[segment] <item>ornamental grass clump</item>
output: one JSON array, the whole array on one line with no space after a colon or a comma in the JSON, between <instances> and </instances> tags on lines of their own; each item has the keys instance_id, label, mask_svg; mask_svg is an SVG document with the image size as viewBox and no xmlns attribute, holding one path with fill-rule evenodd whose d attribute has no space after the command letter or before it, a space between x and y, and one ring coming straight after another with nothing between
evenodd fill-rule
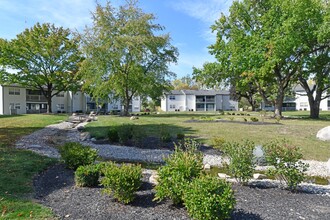
<instances>
[{"instance_id":1,"label":"ornamental grass clump","mask_svg":"<svg viewBox=\"0 0 330 220\"><path fill-rule=\"evenodd\" d=\"M98 166L94 165L88 165L84 166L79 166L75 172L75 178L74 176L76 186L85 187L93 187L98 186L99 182L99 179L100 175Z\"/></svg>"},{"instance_id":2,"label":"ornamental grass clump","mask_svg":"<svg viewBox=\"0 0 330 220\"><path fill-rule=\"evenodd\" d=\"M135 197L135 192L140 188L142 181L141 182L142 174L142 169L140 165L127 164L123 164L119 166L113 163L108 163L103 170L104 174L104 178L100 181L104 188L103 192L111 195L115 198L120 202L127 204L133 201Z\"/></svg>"},{"instance_id":3,"label":"ornamental grass clump","mask_svg":"<svg viewBox=\"0 0 330 220\"><path fill-rule=\"evenodd\" d=\"M195 140L189 139L184 139L186 140L178 145L175 145L175 152L169 157L164 160L166 164L158 169L158 184L155 188L156 191L155 196L155 200L160 201L166 199L171 199L174 204L179 204L183 202L183 195L186 188L193 179L198 177L201 175L203 164L203 156L201 153L197 153L197 149L199 145Z\"/></svg>"},{"instance_id":4,"label":"ornamental grass clump","mask_svg":"<svg viewBox=\"0 0 330 220\"><path fill-rule=\"evenodd\" d=\"M89 165L89 164L93 164L98 156L97 150L90 148L92 147L82 145L82 144L75 142L69 142L60 147L59 150L62 159L65 163L68 168L75 170L80 166Z\"/></svg>"},{"instance_id":5,"label":"ornamental grass clump","mask_svg":"<svg viewBox=\"0 0 330 220\"><path fill-rule=\"evenodd\" d=\"M194 219L202 220L207 219L213 220L228 219L234 208L236 202L233 191L230 184L223 180L210 176L201 176L203 177L196 178L190 183L185 192L184 197L184 204L190 216Z\"/></svg>"},{"instance_id":6,"label":"ornamental grass clump","mask_svg":"<svg viewBox=\"0 0 330 220\"><path fill-rule=\"evenodd\" d=\"M273 141L269 143L264 146L265 154L268 164L274 166L274 169L269 169L269 174L276 177L280 180L285 182L287 187L291 191L296 191L297 187L305 178L305 173L309 165L300 161L303 155L302 154L300 148L297 147L290 144L285 140L277 141Z\"/></svg>"},{"instance_id":7,"label":"ornamental grass clump","mask_svg":"<svg viewBox=\"0 0 330 220\"><path fill-rule=\"evenodd\" d=\"M254 162L254 156L253 151L255 147L254 143L250 141L245 141L242 143L232 142L228 142L224 145L223 149L224 155L228 157L230 161L228 165L229 170L232 176L241 184L245 185L248 181L253 175L255 165Z\"/></svg>"}]
</instances>

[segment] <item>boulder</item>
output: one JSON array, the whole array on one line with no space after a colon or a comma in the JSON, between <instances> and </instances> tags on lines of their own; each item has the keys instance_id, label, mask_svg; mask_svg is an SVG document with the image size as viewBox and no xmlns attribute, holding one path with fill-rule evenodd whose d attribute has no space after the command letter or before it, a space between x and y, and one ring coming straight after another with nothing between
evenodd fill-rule
<instances>
[{"instance_id":1,"label":"boulder","mask_svg":"<svg viewBox=\"0 0 330 220\"><path fill-rule=\"evenodd\" d=\"M268 177L266 175L258 173L254 173L256 174L253 174L253 179L265 179Z\"/></svg>"},{"instance_id":2,"label":"boulder","mask_svg":"<svg viewBox=\"0 0 330 220\"><path fill-rule=\"evenodd\" d=\"M81 125L77 127L77 129L80 133L81 132L85 129L85 127Z\"/></svg>"},{"instance_id":3,"label":"boulder","mask_svg":"<svg viewBox=\"0 0 330 220\"><path fill-rule=\"evenodd\" d=\"M320 130L318 132L316 136L319 139L325 141L330 141L330 126L326 126L328 127L323 128Z\"/></svg>"},{"instance_id":4,"label":"boulder","mask_svg":"<svg viewBox=\"0 0 330 220\"><path fill-rule=\"evenodd\" d=\"M158 180L157 180L159 177L157 172L153 172L149 178L149 182L154 185L158 185Z\"/></svg>"},{"instance_id":5,"label":"boulder","mask_svg":"<svg viewBox=\"0 0 330 220\"><path fill-rule=\"evenodd\" d=\"M218 177L221 179L226 179L230 178L230 176L224 173L218 173Z\"/></svg>"},{"instance_id":6,"label":"boulder","mask_svg":"<svg viewBox=\"0 0 330 220\"><path fill-rule=\"evenodd\" d=\"M131 115L130 120L135 120L140 119L136 116L132 116Z\"/></svg>"},{"instance_id":7,"label":"boulder","mask_svg":"<svg viewBox=\"0 0 330 220\"><path fill-rule=\"evenodd\" d=\"M80 135L80 140L82 141L86 141L91 138L90 133L88 132L82 132Z\"/></svg>"},{"instance_id":8,"label":"boulder","mask_svg":"<svg viewBox=\"0 0 330 220\"><path fill-rule=\"evenodd\" d=\"M205 164L204 167L205 170L207 170L211 169L211 165L209 164Z\"/></svg>"}]
</instances>

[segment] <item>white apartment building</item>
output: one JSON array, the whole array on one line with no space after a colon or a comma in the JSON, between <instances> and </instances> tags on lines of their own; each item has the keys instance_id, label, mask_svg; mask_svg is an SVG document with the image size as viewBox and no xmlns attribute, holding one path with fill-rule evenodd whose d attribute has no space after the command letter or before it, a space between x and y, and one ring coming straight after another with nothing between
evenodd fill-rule
<instances>
[{"instance_id":1,"label":"white apartment building","mask_svg":"<svg viewBox=\"0 0 330 220\"><path fill-rule=\"evenodd\" d=\"M208 111L227 110L231 110L238 111L238 102L230 99L229 91L211 90L172 90L171 92L165 93L161 101L161 110L166 112L171 111Z\"/></svg>"}]
</instances>

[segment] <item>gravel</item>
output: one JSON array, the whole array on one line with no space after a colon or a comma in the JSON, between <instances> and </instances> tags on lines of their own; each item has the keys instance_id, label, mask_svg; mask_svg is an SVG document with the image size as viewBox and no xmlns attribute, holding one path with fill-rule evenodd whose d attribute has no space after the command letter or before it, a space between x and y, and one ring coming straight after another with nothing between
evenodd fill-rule
<instances>
[{"instance_id":1,"label":"gravel","mask_svg":"<svg viewBox=\"0 0 330 220\"><path fill-rule=\"evenodd\" d=\"M124 219L143 219L148 220L161 219L190 219L184 207L175 206L169 201L158 203L153 200L155 192L152 185L147 181L151 172L144 172L143 183L141 188L137 193L137 197L131 204L125 205L118 203L110 196L102 193L102 187L90 188L82 188L74 186L74 182L73 171L66 169L63 165L59 164L52 167L37 176L34 181L34 186L36 193L36 200L42 204L51 208L59 219L81 219L100 220L111 219L115 220ZM237 203L231 219L250 219L254 220L265 219L330 219L330 196L323 194L316 194L300 192L296 193L292 193L277 187L274 185L261 184L255 182L247 186L232 185Z\"/></svg>"},{"instance_id":2,"label":"gravel","mask_svg":"<svg viewBox=\"0 0 330 220\"><path fill-rule=\"evenodd\" d=\"M118 203L110 197L101 193L102 188L79 188L74 186L73 173L62 165L57 165L36 176L34 183L36 194L36 199L41 203L53 209L54 213L61 219L189 219L185 208L173 206L170 202L157 203L152 201L154 194L151 184L147 182L151 173L145 172L143 185L136 198L132 204L124 205ZM233 184L237 205L231 219L330 219L330 186L321 186L304 183L299 187L299 193L291 193L280 188L280 184L275 181L259 180L250 183L250 187ZM75 127L84 126L82 123L76 126L72 123L64 122L59 124L49 126L24 137L16 143L17 147L31 150L42 155L56 158L60 157L57 150L52 146L54 137L64 137L65 141L78 141L99 150L100 156L110 159L152 162L162 162L163 158L172 153L168 150L152 150L121 146L107 145L99 145L92 143L87 137L87 141L82 141L81 133ZM307 172L308 175L330 177L330 171L325 162L307 160L310 166ZM203 162L215 166L221 165L224 160L220 155L205 154Z\"/></svg>"}]
</instances>

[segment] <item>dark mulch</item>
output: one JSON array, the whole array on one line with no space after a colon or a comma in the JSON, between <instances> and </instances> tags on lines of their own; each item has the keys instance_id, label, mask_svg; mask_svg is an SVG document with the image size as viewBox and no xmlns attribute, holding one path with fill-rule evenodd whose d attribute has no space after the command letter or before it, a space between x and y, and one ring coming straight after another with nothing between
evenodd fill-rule
<instances>
[{"instance_id":1,"label":"dark mulch","mask_svg":"<svg viewBox=\"0 0 330 220\"><path fill-rule=\"evenodd\" d=\"M74 186L73 171L66 169L63 165L59 164L50 168L36 177L34 183L36 198L39 202L51 208L60 219L142 219L190 219L184 207L173 206L170 202L165 202L159 203L152 201L154 196L153 186L146 181L149 176L144 176L143 184L134 202L128 205L122 205L109 196L101 193L102 188L80 188ZM240 186L234 185L235 196L237 201L236 209L232 215L232 219L251 219L255 220L262 219L330 219L330 196L304 193L293 193L277 188L264 188Z\"/></svg>"}]
</instances>

